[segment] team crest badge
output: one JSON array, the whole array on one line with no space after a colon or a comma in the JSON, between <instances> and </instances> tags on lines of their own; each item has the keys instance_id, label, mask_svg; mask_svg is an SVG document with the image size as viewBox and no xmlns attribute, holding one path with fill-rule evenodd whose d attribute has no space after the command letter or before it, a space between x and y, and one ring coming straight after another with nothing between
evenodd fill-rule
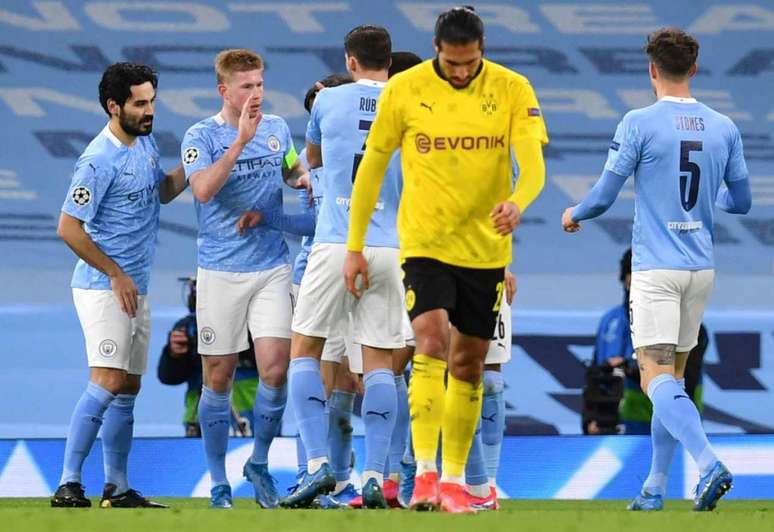
<instances>
[{"instance_id":1,"label":"team crest badge","mask_svg":"<svg viewBox=\"0 0 774 532\"><path fill-rule=\"evenodd\" d=\"M99 352L103 357L108 358L112 358L115 354L117 350L117 344L113 340L107 339L102 341L99 345Z\"/></svg>"},{"instance_id":2,"label":"team crest badge","mask_svg":"<svg viewBox=\"0 0 774 532\"><path fill-rule=\"evenodd\" d=\"M489 116L495 113L497 109L497 105L493 93L489 93L484 95L481 105L481 110L484 115Z\"/></svg>"},{"instance_id":3,"label":"team crest badge","mask_svg":"<svg viewBox=\"0 0 774 532\"><path fill-rule=\"evenodd\" d=\"M200 341L206 345L211 345L215 340L215 333L213 329L209 327L203 327L200 332Z\"/></svg>"},{"instance_id":4,"label":"team crest badge","mask_svg":"<svg viewBox=\"0 0 774 532\"><path fill-rule=\"evenodd\" d=\"M193 163L197 160L199 156L199 152L197 148L193 147L188 147L184 152L183 156L183 160L184 164L188 165Z\"/></svg>"},{"instance_id":5,"label":"team crest badge","mask_svg":"<svg viewBox=\"0 0 774 532\"><path fill-rule=\"evenodd\" d=\"M278 152L279 151L281 147L279 139L276 136L272 135L270 136L269 136L267 140L267 144L270 150L274 152Z\"/></svg>"},{"instance_id":6,"label":"team crest badge","mask_svg":"<svg viewBox=\"0 0 774 532\"><path fill-rule=\"evenodd\" d=\"M71 196L74 203L79 206L84 206L90 203L92 195L90 190L84 186L77 186L73 191Z\"/></svg>"},{"instance_id":7,"label":"team crest badge","mask_svg":"<svg viewBox=\"0 0 774 532\"><path fill-rule=\"evenodd\" d=\"M157 165L157 164L156 160L152 157L149 157L149 164L151 168L155 169Z\"/></svg>"},{"instance_id":8,"label":"team crest badge","mask_svg":"<svg viewBox=\"0 0 774 532\"><path fill-rule=\"evenodd\" d=\"M414 308L416 300L416 295L413 289L409 288L406 292L405 299L406 310L410 312Z\"/></svg>"}]
</instances>

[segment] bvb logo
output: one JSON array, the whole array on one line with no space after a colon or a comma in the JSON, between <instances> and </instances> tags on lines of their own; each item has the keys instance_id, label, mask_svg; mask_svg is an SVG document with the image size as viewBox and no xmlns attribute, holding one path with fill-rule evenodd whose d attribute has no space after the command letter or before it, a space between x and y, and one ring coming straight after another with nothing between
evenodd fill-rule
<instances>
[{"instance_id":1,"label":"bvb logo","mask_svg":"<svg viewBox=\"0 0 774 532\"><path fill-rule=\"evenodd\" d=\"M481 105L481 111L487 116L491 116L497 109L497 105L495 101L493 92L485 95Z\"/></svg>"},{"instance_id":2,"label":"bvb logo","mask_svg":"<svg viewBox=\"0 0 774 532\"><path fill-rule=\"evenodd\" d=\"M406 293L405 299L405 303L407 311L411 311L414 307L416 302L416 295L413 289L409 288Z\"/></svg>"}]
</instances>

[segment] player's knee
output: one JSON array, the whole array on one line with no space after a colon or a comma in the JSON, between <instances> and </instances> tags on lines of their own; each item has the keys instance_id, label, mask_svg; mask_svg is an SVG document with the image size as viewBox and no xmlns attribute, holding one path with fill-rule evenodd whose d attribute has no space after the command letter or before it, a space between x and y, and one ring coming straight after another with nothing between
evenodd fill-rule
<instances>
[{"instance_id":1,"label":"player's knee","mask_svg":"<svg viewBox=\"0 0 774 532\"><path fill-rule=\"evenodd\" d=\"M484 366L484 361L478 357L473 357L466 353L458 352L454 353L450 353L449 360L449 372L455 378L462 381L474 383L481 382L483 376Z\"/></svg>"},{"instance_id":2,"label":"player's knee","mask_svg":"<svg viewBox=\"0 0 774 532\"><path fill-rule=\"evenodd\" d=\"M287 372L287 365L278 363L269 365L266 367L261 369L260 374L260 379L266 384L273 387L279 387L285 384Z\"/></svg>"},{"instance_id":3,"label":"player's knee","mask_svg":"<svg viewBox=\"0 0 774 532\"><path fill-rule=\"evenodd\" d=\"M421 339L417 339L417 344L416 353L420 353L439 358L446 358L445 356L448 351L448 341L444 336L439 334L440 335L429 335Z\"/></svg>"}]
</instances>

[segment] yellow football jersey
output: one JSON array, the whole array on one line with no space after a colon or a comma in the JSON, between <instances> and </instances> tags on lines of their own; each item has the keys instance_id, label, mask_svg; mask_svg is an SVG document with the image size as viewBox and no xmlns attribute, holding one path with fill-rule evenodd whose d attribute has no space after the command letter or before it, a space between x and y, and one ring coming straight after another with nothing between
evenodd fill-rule
<instances>
[{"instance_id":1,"label":"yellow football jersey","mask_svg":"<svg viewBox=\"0 0 774 532\"><path fill-rule=\"evenodd\" d=\"M376 118L367 137L365 158L357 175L353 203L358 195L357 189L366 187L375 176L364 175L370 165L365 164L370 151L386 154L400 148L404 183L398 217L398 228L402 257L430 257L457 266L477 268L494 268L504 266L511 262L511 237L498 235L494 229L490 214L495 205L508 199L512 193L512 170L511 147L518 138L529 138L548 143L546 129L535 93L526 78L495 63L484 60L480 72L467 87L457 90L438 74L433 61L429 60L392 78L379 99Z\"/></svg>"}]
</instances>

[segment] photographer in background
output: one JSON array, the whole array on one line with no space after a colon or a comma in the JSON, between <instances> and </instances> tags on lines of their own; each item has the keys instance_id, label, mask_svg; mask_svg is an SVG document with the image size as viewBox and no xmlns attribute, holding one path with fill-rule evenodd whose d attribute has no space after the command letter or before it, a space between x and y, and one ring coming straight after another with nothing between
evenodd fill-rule
<instances>
[{"instance_id":1,"label":"photographer in background","mask_svg":"<svg viewBox=\"0 0 774 532\"><path fill-rule=\"evenodd\" d=\"M629 248L621 258L619 278L624 288L623 303L611 309L601 319L597 330L594 357L587 371L583 395L584 401L582 419L583 434L599 435L604 434L650 434L652 407L650 400L641 390L639 370L634 354L631 337L629 306L629 292L631 280L631 264L632 252ZM699 332L698 345L690 352L685 373L686 391L701 413L702 409L702 364L708 341L707 331L702 324Z\"/></svg>"},{"instance_id":2,"label":"photographer in background","mask_svg":"<svg viewBox=\"0 0 774 532\"><path fill-rule=\"evenodd\" d=\"M169 385L176 385L187 383L183 421L186 437L202 437L197 412L202 385L202 372L201 359L197 349L196 294L196 278L180 278L187 292L186 301L189 313L174 324L160 358L157 372L160 382ZM253 419L253 404L258 383L257 370L254 359L252 341L248 333L249 348L239 354L239 361L237 366L233 391L232 426L236 435L248 437L252 435Z\"/></svg>"}]
</instances>

